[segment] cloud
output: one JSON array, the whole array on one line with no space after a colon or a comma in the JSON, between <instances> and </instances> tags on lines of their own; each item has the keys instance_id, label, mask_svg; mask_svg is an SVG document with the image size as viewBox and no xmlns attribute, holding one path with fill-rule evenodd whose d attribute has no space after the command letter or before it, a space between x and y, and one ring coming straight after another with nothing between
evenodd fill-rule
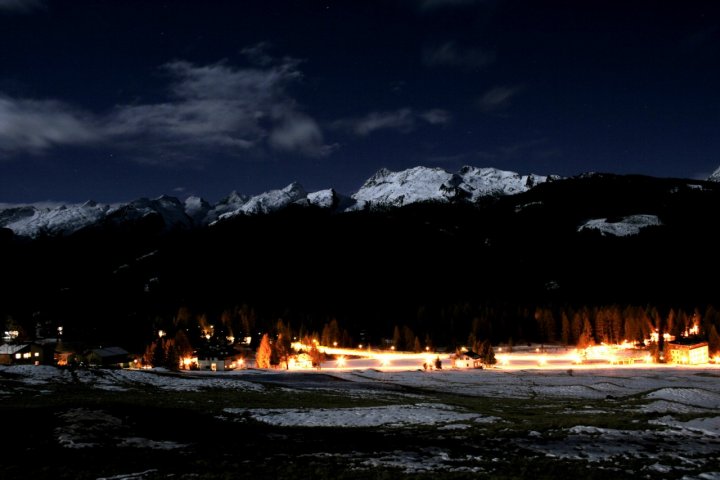
<instances>
[{"instance_id":1,"label":"cloud","mask_svg":"<svg viewBox=\"0 0 720 480\"><path fill-rule=\"evenodd\" d=\"M39 8L43 8L45 4L44 0L0 0L0 11L9 11L14 12L25 13Z\"/></svg>"},{"instance_id":2,"label":"cloud","mask_svg":"<svg viewBox=\"0 0 720 480\"><path fill-rule=\"evenodd\" d=\"M160 68L169 80L164 101L118 106L103 114L90 114L56 101L20 100L0 96L0 151L15 153L38 153L59 145L82 145L96 142L123 148L134 158L144 163L159 164L187 163L214 153L265 153L272 151L318 157L330 154L335 146L325 144L322 130L316 121L301 109L298 103L288 92L288 86L302 79L298 60L289 58L274 61L264 57L257 61L263 66L237 67L221 62L201 66L181 60L165 64Z\"/></svg>"},{"instance_id":3,"label":"cloud","mask_svg":"<svg viewBox=\"0 0 720 480\"><path fill-rule=\"evenodd\" d=\"M298 108L297 103L287 92L288 85L302 78L297 59L284 59L264 68L235 68L222 62L200 66L184 61L169 62L162 68L172 79L170 90L173 98L168 102L152 104L119 106L109 120L108 131L117 136L146 137L149 142L206 147L224 147L235 151L263 148L312 156L323 156L331 152L332 148L324 144L323 135L317 122Z\"/></svg>"},{"instance_id":4,"label":"cloud","mask_svg":"<svg viewBox=\"0 0 720 480\"><path fill-rule=\"evenodd\" d=\"M336 147L323 144L323 136L319 125L311 118L303 114L297 113L282 115L280 122L271 132L268 140L270 145L275 149L280 151L297 152L310 156L322 156L329 155Z\"/></svg>"},{"instance_id":5,"label":"cloud","mask_svg":"<svg viewBox=\"0 0 720 480\"><path fill-rule=\"evenodd\" d=\"M74 109L60 102L17 99L0 96L0 151L11 154L21 152L40 153L53 147L67 145L86 145L97 141L103 136L92 124L89 115Z\"/></svg>"},{"instance_id":6,"label":"cloud","mask_svg":"<svg viewBox=\"0 0 720 480\"><path fill-rule=\"evenodd\" d=\"M515 95L521 91L520 87L499 86L491 89L481 96L478 101L478 105L481 110L485 112L493 112L502 110L508 107L511 100Z\"/></svg>"},{"instance_id":7,"label":"cloud","mask_svg":"<svg viewBox=\"0 0 720 480\"><path fill-rule=\"evenodd\" d=\"M434 67L443 66L467 68L481 68L487 66L495 60L495 53L477 49L461 49L453 42L447 42L436 47L428 48L423 51L423 63L427 66Z\"/></svg>"},{"instance_id":8,"label":"cloud","mask_svg":"<svg viewBox=\"0 0 720 480\"><path fill-rule=\"evenodd\" d=\"M372 112L363 117L339 120L333 124L337 128L347 130L358 136L367 136L379 130L393 130L402 133L409 133L416 129L418 125L424 123L432 125L440 125L448 123L451 119L450 113L440 109L435 109L417 113L408 107L393 111L379 112Z\"/></svg>"}]
</instances>

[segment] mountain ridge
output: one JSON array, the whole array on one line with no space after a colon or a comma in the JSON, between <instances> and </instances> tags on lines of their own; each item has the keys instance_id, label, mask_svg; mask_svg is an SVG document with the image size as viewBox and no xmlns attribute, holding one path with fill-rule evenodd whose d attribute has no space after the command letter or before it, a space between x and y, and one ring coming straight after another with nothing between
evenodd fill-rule
<instances>
[{"instance_id":1,"label":"mountain ridge","mask_svg":"<svg viewBox=\"0 0 720 480\"><path fill-rule=\"evenodd\" d=\"M83 229L104 223L119 224L154 216L161 218L166 229L185 229L210 225L242 215L262 215L283 209L291 205L312 206L344 212L370 208L400 207L414 203L431 201L475 203L484 197L511 195L524 192L538 184L562 178L558 176L523 175L490 167L463 166L458 172L449 172L443 169L420 166L398 171L382 168L374 174L353 194L345 196L330 188L308 193L297 181L284 187L249 196L234 191L213 205L201 197L191 196L182 201L175 197L164 195L153 199L143 198L116 205L97 203L91 200L81 204L71 204L54 207L45 206L21 205L0 209L0 228L10 229L17 236L34 238L43 235L59 236L72 234Z\"/></svg>"}]
</instances>

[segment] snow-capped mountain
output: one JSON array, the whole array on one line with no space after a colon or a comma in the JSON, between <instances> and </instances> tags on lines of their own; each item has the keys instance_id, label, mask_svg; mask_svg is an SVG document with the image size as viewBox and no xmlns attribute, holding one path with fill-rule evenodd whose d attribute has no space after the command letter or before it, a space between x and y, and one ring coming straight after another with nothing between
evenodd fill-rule
<instances>
[{"instance_id":1,"label":"snow-capped mountain","mask_svg":"<svg viewBox=\"0 0 720 480\"><path fill-rule=\"evenodd\" d=\"M358 203L353 207L357 209L369 206L400 206L423 201L440 201L465 200L476 202L480 197L510 195L524 192L536 185L548 181L549 176L521 175L514 172L500 170L493 168L481 168L465 166L457 173L450 173L440 168L417 167L396 173L383 168L370 178L352 197ZM553 180L560 177L549 177Z\"/></svg>"},{"instance_id":2,"label":"snow-capped mountain","mask_svg":"<svg viewBox=\"0 0 720 480\"><path fill-rule=\"evenodd\" d=\"M64 235L72 233L87 226L101 221L112 208L108 205L102 205L91 201L83 204L56 207L52 208L48 207L23 206L0 211L0 226L11 230L17 235L35 237L42 234L57 235Z\"/></svg>"},{"instance_id":3,"label":"snow-capped mountain","mask_svg":"<svg viewBox=\"0 0 720 480\"><path fill-rule=\"evenodd\" d=\"M164 196L154 199L143 198L125 204L111 205L88 202L83 204L54 207L28 205L0 209L0 227L9 229L19 236L36 237L41 234L67 235L88 227L104 223L116 225L140 220L149 216L160 217L166 229L188 228L209 225L237 216L266 214L285 208L291 204L346 211L367 208L401 206L424 201L462 201L475 202L483 197L509 195L525 192L536 185L558 177L524 175L492 168L479 168L466 166L454 174L440 168L417 167L397 172L381 169L371 177L350 197L344 197L331 188L309 193L298 183L294 182L282 189L272 190L251 197L234 192L214 205L199 197L191 196L183 202L174 197Z\"/></svg>"},{"instance_id":4,"label":"snow-capped mountain","mask_svg":"<svg viewBox=\"0 0 720 480\"><path fill-rule=\"evenodd\" d=\"M716 182L720 182L720 167L718 167L708 178L707 180L709 181Z\"/></svg>"}]
</instances>

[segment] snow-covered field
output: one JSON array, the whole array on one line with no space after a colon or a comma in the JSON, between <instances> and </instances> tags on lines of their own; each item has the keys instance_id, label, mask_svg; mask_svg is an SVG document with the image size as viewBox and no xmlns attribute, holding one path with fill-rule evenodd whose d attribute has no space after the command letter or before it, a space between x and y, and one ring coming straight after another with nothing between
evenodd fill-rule
<instances>
[{"instance_id":1,"label":"snow-covered field","mask_svg":"<svg viewBox=\"0 0 720 480\"><path fill-rule=\"evenodd\" d=\"M662 366L549 369L424 370L395 363L393 369L368 368L364 362L351 363L349 367L316 371L252 370L174 373L163 370L61 370L51 367L22 366L0 367L0 389L2 402L17 399L51 405L67 388L80 389L88 403L53 409L50 415L52 443L64 451L91 452L111 446L122 451L154 451L186 457L198 448L207 451L202 438L172 435L143 427L145 420L137 420L137 404L163 408L164 401L199 413L213 429L267 429L268 438L285 438L283 445L298 449L291 460L316 465L347 465L348 471L389 469L410 475L429 473L473 474L477 473L518 475L518 461L562 462L558 468L591 468L619 478L634 475L667 478L720 478L720 449L720 367L695 368ZM160 478L168 472L151 463L140 463L133 471L141 473L135 478ZM288 461L282 450L263 453L266 462ZM334 440L324 440L325 432L346 431ZM316 439L307 448L301 439L309 435ZM218 455L228 455L222 447L218 447Z\"/></svg>"}]
</instances>

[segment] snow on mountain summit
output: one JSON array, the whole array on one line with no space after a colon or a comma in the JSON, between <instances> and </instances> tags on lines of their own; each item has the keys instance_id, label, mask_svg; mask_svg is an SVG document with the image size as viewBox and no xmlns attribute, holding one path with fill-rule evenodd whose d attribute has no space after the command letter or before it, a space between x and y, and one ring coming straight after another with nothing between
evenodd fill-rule
<instances>
[{"instance_id":1,"label":"snow on mountain summit","mask_svg":"<svg viewBox=\"0 0 720 480\"><path fill-rule=\"evenodd\" d=\"M720 182L720 167L718 167L708 178L707 180L709 181L716 182Z\"/></svg>"},{"instance_id":2,"label":"snow on mountain summit","mask_svg":"<svg viewBox=\"0 0 720 480\"><path fill-rule=\"evenodd\" d=\"M218 217L219 220L224 220L239 215L263 214L278 210L298 201L307 198L307 194L302 186L298 182L294 182L284 188L279 190L271 190L252 197L236 209L223 214Z\"/></svg>"},{"instance_id":3,"label":"snow on mountain summit","mask_svg":"<svg viewBox=\"0 0 720 480\"><path fill-rule=\"evenodd\" d=\"M35 237L41 234L60 235L67 235L100 221L106 214L110 207L106 205L101 205L91 201L82 204L54 207L54 208L31 206L21 206L0 211L0 226L10 229L17 235Z\"/></svg>"},{"instance_id":4,"label":"snow on mountain summit","mask_svg":"<svg viewBox=\"0 0 720 480\"><path fill-rule=\"evenodd\" d=\"M420 166L397 172L382 168L371 177L349 199L330 188L309 193L296 181L281 189L271 190L251 197L235 192L213 205L199 197L191 196L183 202L174 197L164 196L153 199L143 198L119 205L98 204L94 202L64 206L44 205L13 205L0 209L0 228L8 228L19 236L36 237L41 234L68 235L89 226L102 224L113 225L140 220L150 216L160 217L166 229L189 228L208 225L240 215L254 215L265 214L282 209L292 204L332 209L339 211L355 210L367 207L396 207L424 201L475 201L485 196L510 195L526 191L539 183L547 181L549 177L519 174L492 168L463 167L458 173L451 173L441 168L432 168Z\"/></svg>"},{"instance_id":5,"label":"snow on mountain summit","mask_svg":"<svg viewBox=\"0 0 720 480\"><path fill-rule=\"evenodd\" d=\"M457 187L461 179L456 175L447 172L440 168L416 167L396 173L386 169L381 169L366 181L363 185L352 197L357 203L357 208L361 208L366 205L383 206L400 206L423 201L433 200L448 201L457 195Z\"/></svg>"},{"instance_id":6,"label":"snow on mountain summit","mask_svg":"<svg viewBox=\"0 0 720 480\"><path fill-rule=\"evenodd\" d=\"M451 173L441 168L417 167L395 173L383 168L370 177L352 197L357 203L355 208L362 208L366 206L400 206L423 201L438 201L445 202L457 199L466 199L474 202L486 196L510 195L524 192L536 185L548 180L547 176L525 175L493 168L481 168L465 166L457 173Z\"/></svg>"}]
</instances>

